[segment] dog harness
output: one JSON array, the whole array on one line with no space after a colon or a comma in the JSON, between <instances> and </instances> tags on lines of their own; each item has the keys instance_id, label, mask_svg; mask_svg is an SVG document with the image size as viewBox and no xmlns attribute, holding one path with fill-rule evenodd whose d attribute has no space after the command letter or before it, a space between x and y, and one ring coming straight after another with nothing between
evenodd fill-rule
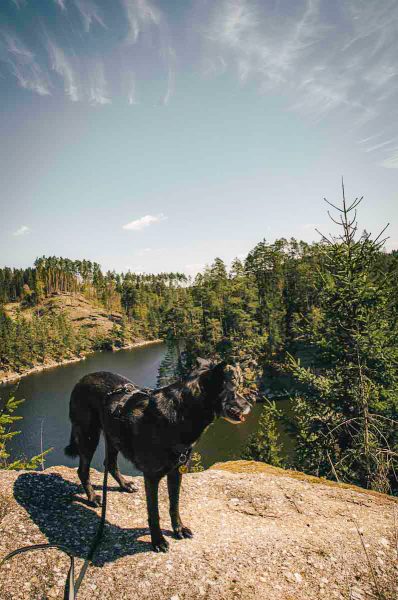
<instances>
[{"instance_id":1,"label":"dog harness","mask_svg":"<svg viewBox=\"0 0 398 600\"><path fill-rule=\"evenodd\" d=\"M178 466L180 473L184 473L188 472L188 463L192 449L192 445L178 444L172 448L173 459L177 458ZM151 391L147 388L136 388L132 383L127 383L108 392L107 397L119 394L128 394L141 393L146 394Z\"/></svg>"}]
</instances>

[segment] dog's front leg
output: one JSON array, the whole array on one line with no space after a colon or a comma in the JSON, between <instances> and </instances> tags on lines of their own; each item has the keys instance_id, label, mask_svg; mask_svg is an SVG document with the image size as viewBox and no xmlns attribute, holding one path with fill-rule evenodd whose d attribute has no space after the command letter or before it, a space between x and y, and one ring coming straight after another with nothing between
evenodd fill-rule
<instances>
[{"instance_id":1,"label":"dog's front leg","mask_svg":"<svg viewBox=\"0 0 398 600\"><path fill-rule=\"evenodd\" d=\"M159 483L161 478L157 476L152 476L144 474L146 497L148 516L148 520L151 536L151 540L154 551L159 552L167 552L169 545L167 541L162 534L160 527L158 503L158 491Z\"/></svg>"},{"instance_id":2,"label":"dog's front leg","mask_svg":"<svg viewBox=\"0 0 398 600\"><path fill-rule=\"evenodd\" d=\"M182 475L177 467L176 469L169 473L167 476L168 489L170 506L170 513L171 521L174 533L178 539L188 538L192 538L193 534L191 530L183 525L179 513L179 499Z\"/></svg>"}]
</instances>

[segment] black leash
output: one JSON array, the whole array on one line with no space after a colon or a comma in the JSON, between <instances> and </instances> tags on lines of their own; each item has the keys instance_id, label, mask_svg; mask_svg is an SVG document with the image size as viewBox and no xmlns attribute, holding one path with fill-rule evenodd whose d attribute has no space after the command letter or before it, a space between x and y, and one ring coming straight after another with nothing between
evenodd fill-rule
<instances>
[{"instance_id":1,"label":"black leash","mask_svg":"<svg viewBox=\"0 0 398 600\"><path fill-rule=\"evenodd\" d=\"M64 590L64 600L75 600L79 589L92 559L101 540L104 528L106 517L107 491L108 470L107 459L107 446L105 437L105 450L106 454L102 493L102 509L100 522L95 536L76 582L74 581L75 563L75 558L68 550L65 546L56 544L39 544L27 546L13 551L4 557L0 562L0 568L6 562L15 556L32 551L40 550L57 549L69 556L70 564ZM42 600L46 600L46 596L43 596Z\"/></svg>"}]
</instances>

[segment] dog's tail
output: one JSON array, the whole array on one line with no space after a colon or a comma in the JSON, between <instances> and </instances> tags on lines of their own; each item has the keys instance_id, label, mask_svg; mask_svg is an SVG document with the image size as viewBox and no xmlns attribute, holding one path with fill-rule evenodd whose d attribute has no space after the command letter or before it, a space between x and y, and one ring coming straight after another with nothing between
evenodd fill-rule
<instances>
[{"instance_id":1,"label":"dog's tail","mask_svg":"<svg viewBox=\"0 0 398 600\"><path fill-rule=\"evenodd\" d=\"M79 455L79 451L73 427L72 428L69 445L64 448L64 451L65 455L70 456L68 457L74 458L78 456Z\"/></svg>"}]
</instances>

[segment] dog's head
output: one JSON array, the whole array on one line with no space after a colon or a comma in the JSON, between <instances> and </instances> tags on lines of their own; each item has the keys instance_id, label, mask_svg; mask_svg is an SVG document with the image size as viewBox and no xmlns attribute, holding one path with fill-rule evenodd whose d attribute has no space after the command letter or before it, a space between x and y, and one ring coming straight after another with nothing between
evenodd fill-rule
<instances>
[{"instance_id":1,"label":"dog's head","mask_svg":"<svg viewBox=\"0 0 398 600\"><path fill-rule=\"evenodd\" d=\"M188 384L192 390L197 392L203 391L211 398L214 409L217 415L234 424L239 424L245 420L245 416L250 412L251 408L250 402L246 400L242 394L243 382L243 376L239 365L229 365L224 362L214 362L210 360L198 358L196 368L192 374Z\"/></svg>"}]
</instances>

